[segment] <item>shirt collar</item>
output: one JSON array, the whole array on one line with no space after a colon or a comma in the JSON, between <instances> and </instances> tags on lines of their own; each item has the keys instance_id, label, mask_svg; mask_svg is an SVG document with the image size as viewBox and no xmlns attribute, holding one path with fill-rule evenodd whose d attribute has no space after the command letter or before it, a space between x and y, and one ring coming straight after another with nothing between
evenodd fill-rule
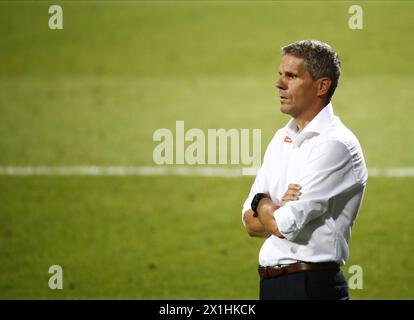
<instances>
[{"instance_id":1,"label":"shirt collar","mask_svg":"<svg viewBox=\"0 0 414 320\"><path fill-rule=\"evenodd\" d=\"M300 134L305 133L315 133L319 134L323 132L327 127L334 117L334 114L331 102L321 110L308 124L301 132Z\"/></svg>"},{"instance_id":2,"label":"shirt collar","mask_svg":"<svg viewBox=\"0 0 414 320\"><path fill-rule=\"evenodd\" d=\"M301 143L308 137L321 134L329 125L333 120L335 116L333 110L332 104L331 102L323 108L308 124L298 135L297 128L294 119L291 119L286 126L287 131L294 139L293 144L298 146Z\"/></svg>"}]
</instances>

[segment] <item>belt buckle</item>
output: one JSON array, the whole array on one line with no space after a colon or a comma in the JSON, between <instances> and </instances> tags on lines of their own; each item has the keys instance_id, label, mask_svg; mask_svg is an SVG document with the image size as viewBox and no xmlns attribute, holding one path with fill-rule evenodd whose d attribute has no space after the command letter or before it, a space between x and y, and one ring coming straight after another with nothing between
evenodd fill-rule
<instances>
[{"instance_id":1,"label":"belt buckle","mask_svg":"<svg viewBox=\"0 0 414 320\"><path fill-rule=\"evenodd\" d=\"M288 273L289 273L289 269L288 268L289 265L281 265L279 268L279 269L282 273L284 275Z\"/></svg>"},{"instance_id":2,"label":"belt buckle","mask_svg":"<svg viewBox=\"0 0 414 320\"><path fill-rule=\"evenodd\" d=\"M278 264L280 265L268 266L264 266L262 267L264 272L263 272L265 277L271 277L271 270L277 270L283 274L283 275L289 273L288 268L289 264ZM259 268L260 270L260 265Z\"/></svg>"},{"instance_id":3,"label":"belt buckle","mask_svg":"<svg viewBox=\"0 0 414 320\"><path fill-rule=\"evenodd\" d=\"M290 265L286 264L278 264L280 265L270 266L269 269L271 269L278 270L280 273L280 275L284 275L290 272L288 272L288 266Z\"/></svg>"},{"instance_id":4,"label":"belt buckle","mask_svg":"<svg viewBox=\"0 0 414 320\"><path fill-rule=\"evenodd\" d=\"M277 265L270 267L278 270L287 270L287 266L288 268L289 264L280 264L278 265Z\"/></svg>"}]
</instances>

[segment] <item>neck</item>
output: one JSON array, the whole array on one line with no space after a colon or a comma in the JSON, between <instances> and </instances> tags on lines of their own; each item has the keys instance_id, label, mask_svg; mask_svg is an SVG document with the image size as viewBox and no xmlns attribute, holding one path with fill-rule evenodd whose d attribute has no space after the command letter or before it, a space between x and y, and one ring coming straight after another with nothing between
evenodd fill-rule
<instances>
[{"instance_id":1,"label":"neck","mask_svg":"<svg viewBox=\"0 0 414 320\"><path fill-rule=\"evenodd\" d=\"M324 102L316 104L314 107L307 109L307 112L293 117L297 128L297 133L300 133L317 115L328 103L322 103Z\"/></svg>"},{"instance_id":2,"label":"neck","mask_svg":"<svg viewBox=\"0 0 414 320\"><path fill-rule=\"evenodd\" d=\"M297 130L298 135L307 125L312 119L310 120L305 120L294 118Z\"/></svg>"}]
</instances>

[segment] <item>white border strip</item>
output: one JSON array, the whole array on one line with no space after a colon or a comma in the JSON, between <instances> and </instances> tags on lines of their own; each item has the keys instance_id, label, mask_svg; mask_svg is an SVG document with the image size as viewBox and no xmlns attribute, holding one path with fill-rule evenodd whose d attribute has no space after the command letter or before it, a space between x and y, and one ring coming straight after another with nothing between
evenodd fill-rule
<instances>
[{"instance_id":1,"label":"white border strip","mask_svg":"<svg viewBox=\"0 0 414 320\"><path fill-rule=\"evenodd\" d=\"M242 168L222 168L200 167L176 166L155 166L151 167L145 166L125 166L114 166L108 167L90 166L58 167L40 166L38 167L0 167L0 175L21 176L49 175L54 176L70 176L75 175L98 176L166 176L170 175L183 176L200 176L223 177L238 177L242 175Z\"/></svg>"},{"instance_id":2,"label":"white border strip","mask_svg":"<svg viewBox=\"0 0 414 320\"><path fill-rule=\"evenodd\" d=\"M112 166L108 167L96 166L67 166L63 167L43 166L13 167L11 166L0 166L0 175L15 176L34 176L38 175L59 176L70 176L74 175L89 176L166 176L170 175L177 176L196 176L219 177L240 177L246 175L253 175L257 173L257 170L250 168L234 168L212 167L176 166ZM404 168L369 168L369 177L414 177L414 167L406 167Z\"/></svg>"},{"instance_id":3,"label":"white border strip","mask_svg":"<svg viewBox=\"0 0 414 320\"><path fill-rule=\"evenodd\" d=\"M414 168L412 167L404 167L400 168L370 168L368 169L368 173L369 177L414 177Z\"/></svg>"}]
</instances>

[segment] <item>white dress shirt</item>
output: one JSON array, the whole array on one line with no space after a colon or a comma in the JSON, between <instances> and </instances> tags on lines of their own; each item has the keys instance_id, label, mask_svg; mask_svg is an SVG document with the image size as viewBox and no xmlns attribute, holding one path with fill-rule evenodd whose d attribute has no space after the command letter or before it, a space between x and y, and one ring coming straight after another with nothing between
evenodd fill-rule
<instances>
[{"instance_id":1,"label":"white dress shirt","mask_svg":"<svg viewBox=\"0 0 414 320\"><path fill-rule=\"evenodd\" d=\"M257 175L248 197L244 203L242 214L244 224L244 213L251 208L251 202L255 194L260 192L269 193L273 202L279 204L289 185L295 183L302 186L300 199L288 202L273 213L279 229L285 240L272 235L264 241L259 256L259 264L263 266L272 266L282 264L289 264L297 261L316 262L334 261L342 265L348 260L351 230L362 201L368 176L363 154L359 142L352 132L334 114L330 102L298 135L294 119L290 120L284 128L278 130L266 150L263 163Z\"/></svg>"}]
</instances>

